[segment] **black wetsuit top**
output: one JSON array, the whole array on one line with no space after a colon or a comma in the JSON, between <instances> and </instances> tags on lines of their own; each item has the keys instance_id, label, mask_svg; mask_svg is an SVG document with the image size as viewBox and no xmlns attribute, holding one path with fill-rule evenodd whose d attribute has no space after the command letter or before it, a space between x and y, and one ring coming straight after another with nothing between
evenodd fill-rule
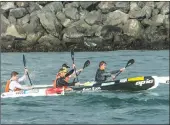
<instances>
[{"instance_id":1,"label":"black wetsuit top","mask_svg":"<svg viewBox=\"0 0 170 125\"><path fill-rule=\"evenodd\" d=\"M56 87L70 86L74 86L76 84L74 83L69 83L65 81L65 77L61 77L57 79L56 82Z\"/></svg>"},{"instance_id":2,"label":"black wetsuit top","mask_svg":"<svg viewBox=\"0 0 170 125\"><path fill-rule=\"evenodd\" d=\"M101 83L106 81L109 76L110 78L112 74L115 74L119 72L121 70L110 71L112 72L107 72L104 70L98 69L96 73L95 80L97 83Z\"/></svg>"}]
</instances>

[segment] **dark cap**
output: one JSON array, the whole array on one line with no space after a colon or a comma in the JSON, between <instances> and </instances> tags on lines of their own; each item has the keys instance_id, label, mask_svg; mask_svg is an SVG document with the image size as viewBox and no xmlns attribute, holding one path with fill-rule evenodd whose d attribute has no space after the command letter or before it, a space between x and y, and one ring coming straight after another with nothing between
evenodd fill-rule
<instances>
[{"instance_id":1,"label":"dark cap","mask_svg":"<svg viewBox=\"0 0 170 125\"><path fill-rule=\"evenodd\" d=\"M62 66L62 67L69 68L71 68L67 65L69 64L64 63Z\"/></svg>"},{"instance_id":2,"label":"dark cap","mask_svg":"<svg viewBox=\"0 0 170 125\"><path fill-rule=\"evenodd\" d=\"M104 64L108 64L104 61L102 61L99 63L99 67Z\"/></svg>"}]
</instances>

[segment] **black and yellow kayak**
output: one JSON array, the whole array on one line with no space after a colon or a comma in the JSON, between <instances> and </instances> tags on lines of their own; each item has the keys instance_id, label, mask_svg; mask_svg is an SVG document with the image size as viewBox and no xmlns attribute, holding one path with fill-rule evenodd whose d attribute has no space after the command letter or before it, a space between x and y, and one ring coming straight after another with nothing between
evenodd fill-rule
<instances>
[{"instance_id":1,"label":"black and yellow kayak","mask_svg":"<svg viewBox=\"0 0 170 125\"><path fill-rule=\"evenodd\" d=\"M107 90L111 91L115 90L119 90L136 91L147 90L156 88L159 84L161 80L163 81L164 79L165 84L168 84L169 82L169 77L164 77L160 78L156 76L137 76L139 77L135 77L123 79L111 81L109 81L101 83L91 82L87 82L83 84L80 86L73 86L72 89L76 91L81 91L98 90Z\"/></svg>"}]
</instances>

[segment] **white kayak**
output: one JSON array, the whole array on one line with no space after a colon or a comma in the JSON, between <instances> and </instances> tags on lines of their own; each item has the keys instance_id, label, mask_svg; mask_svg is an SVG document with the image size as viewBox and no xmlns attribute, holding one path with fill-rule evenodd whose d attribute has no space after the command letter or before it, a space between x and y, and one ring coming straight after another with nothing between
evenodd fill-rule
<instances>
[{"instance_id":1,"label":"white kayak","mask_svg":"<svg viewBox=\"0 0 170 125\"><path fill-rule=\"evenodd\" d=\"M64 95L64 91L57 93L53 93L55 92L51 93L47 92L47 89L45 88L43 89L38 89L24 90L12 92L5 92L1 94L1 98L12 98L21 97L34 96L32 97L39 96L55 96Z\"/></svg>"}]
</instances>

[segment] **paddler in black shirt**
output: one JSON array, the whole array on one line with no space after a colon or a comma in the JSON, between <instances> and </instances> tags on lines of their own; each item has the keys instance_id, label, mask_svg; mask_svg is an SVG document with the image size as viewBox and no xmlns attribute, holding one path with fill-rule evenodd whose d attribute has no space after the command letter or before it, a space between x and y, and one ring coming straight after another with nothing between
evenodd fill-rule
<instances>
[{"instance_id":1,"label":"paddler in black shirt","mask_svg":"<svg viewBox=\"0 0 170 125\"><path fill-rule=\"evenodd\" d=\"M99 68L98 68L96 73L95 80L97 83L97 84L101 84L101 83L106 81L108 79L106 78L113 77L111 78L115 79L115 75L114 77L113 75L119 72L120 71L121 72L125 70L125 68L121 68L120 70L110 71L112 72L106 72L105 70L106 66L106 62L105 61L101 61L99 64Z\"/></svg>"},{"instance_id":2,"label":"paddler in black shirt","mask_svg":"<svg viewBox=\"0 0 170 125\"><path fill-rule=\"evenodd\" d=\"M67 90L71 90L71 88L67 87L73 85L70 83L68 83L69 79L69 76L65 77L66 73L68 73L67 69L63 68L62 67L59 71L59 75L60 77L56 79L56 87L64 87L66 91ZM71 75L71 74L70 73L70 75Z\"/></svg>"}]
</instances>

